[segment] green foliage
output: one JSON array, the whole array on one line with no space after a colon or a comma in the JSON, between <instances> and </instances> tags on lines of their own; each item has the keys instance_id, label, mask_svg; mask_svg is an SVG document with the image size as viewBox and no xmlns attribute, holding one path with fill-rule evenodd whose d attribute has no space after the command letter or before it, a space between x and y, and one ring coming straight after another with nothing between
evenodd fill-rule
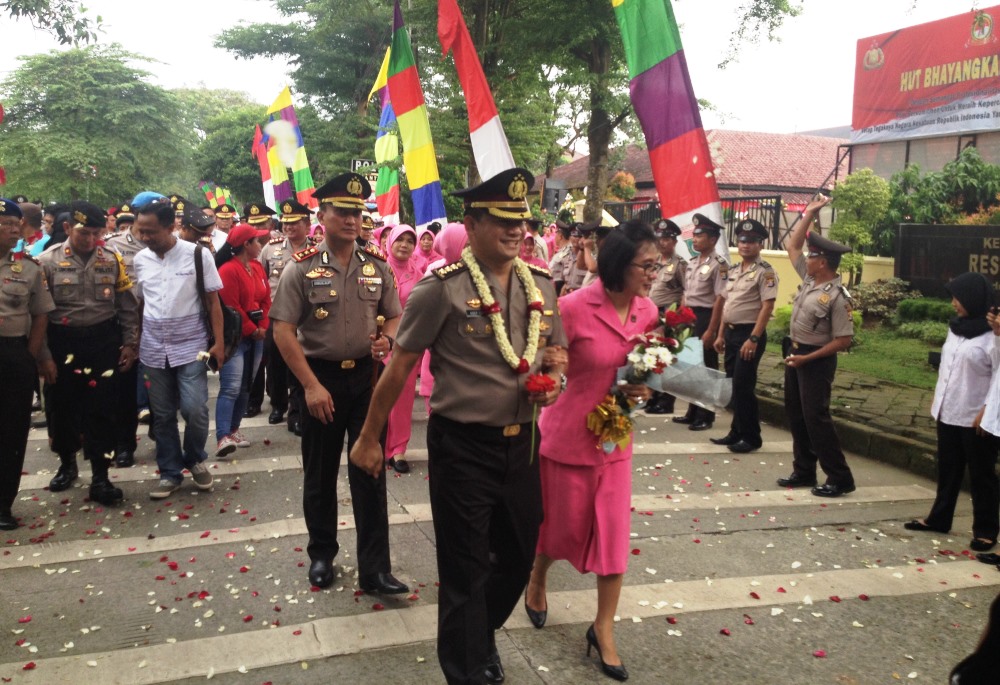
<instances>
[{"instance_id":1,"label":"green foliage","mask_svg":"<svg viewBox=\"0 0 1000 685\"><path fill-rule=\"evenodd\" d=\"M897 278L875 280L870 283L862 283L854 287L852 291L852 296L856 310L861 312L866 318L886 320L894 314L900 301L909 298L921 297L919 291L909 289L907 282Z\"/></svg>"},{"instance_id":2,"label":"green foliage","mask_svg":"<svg viewBox=\"0 0 1000 685\"><path fill-rule=\"evenodd\" d=\"M608 193L609 197L622 201L627 201L632 199L636 193L635 179L633 175L624 171L618 171L612 178L609 184Z\"/></svg>"},{"instance_id":3,"label":"green foliage","mask_svg":"<svg viewBox=\"0 0 1000 685\"><path fill-rule=\"evenodd\" d=\"M866 329L861 337L863 343L853 347L850 354L841 354L838 359L838 369L851 371L892 382L927 389L934 389L938 375L927 362L928 352L935 350L938 346L932 346L918 339L899 335L891 329L881 327L873 329Z\"/></svg>"},{"instance_id":4,"label":"green foliage","mask_svg":"<svg viewBox=\"0 0 1000 685\"><path fill-rule=\"evenodd\" d=\"M195 166L201 179L209 180L229 188L238 204L262 199L262 185L258 166L251 156L250 150L254 134L254 127L263 120L265 108L261 105L245 104L230 108L206 119L203 124L205 128L205 138L195 154Z\"/></svg>"},{"instance_id":5,"label":"green foliage","mask_svg":"<svg viewBox=\"0 0 1000 685\"><path fill-rule=\"evenodd\" d=\"M863 254L874 242L873 234L875 229L887 214L890 198L889 184L869 169L861 169L851 174L832 191L833 205L837 210L836 219L830 229L830 236L833 240L852 246L853 252L842 257L840 268L842 272L859 272L863 266Z\"/></svg>"},{"instance_id":6,"label":"green foliage","mask_svg":"<svg viewBox=\"0 0 1000 685\"><path fill-rule=\"evenodd\" d=\"M971 215L1000 205L1000 167L983 161L978 150L970 146L961 151L957 160L950 162L939 172L933 172L921 175L918 165L912 165L894 175L890 181L891 191L890 211L886 221L893 226L899 223L956 224L963 215Z\"/></svg>"},{"instance_id":7,"label":"green foliage","mask_svg":"<svg viewBox=\"0 0 1000 685\"><path fill-rule=\"evenodd\" d=\"M900 335L909 338L918 339L926 343L940 346L943 345L949 330L948 324L937 321L911 321L900 325L897 330Z\"/></svg>"},{"instance_id":8,"label":"green foliage","mask_svg":"<svg viewBox=\"0 0 1000 685\"><path fill-rule=\"evenodd\" d=\"M902 299L898 304L895 317L898 322L931 322L946 323L956 314L949 300L929 298Z\"/></svg>"},{"instance_id":9,"label":"green foliage","mask_svg":"<svg viewBox=\"0 0 1000 685\"><path fill-rule=\"evenodd\" d=\"M36 29L53 33L60 43L66 45L71 44L90 43L97 40L97 32L102 30L102 17L98 15L93 21L86 15L87 9L82 5L78 5L75 0L1 0L0 9L5 10L13 19L28 18Z\"/></svg>"},{"instance_id":10,"label":"green foliage","mask_svg":"<svg viewBox=\"0 0 1000 685\"><path fill-rule=\"evenodd\" d=\"M761 36L766 35L767 39L772 41L777 40L775 34L787 18L793 18L801 13L802 7L792 6L788 0L752 0L741 5L737 28L732 35L725 58L719 63L718 68L723 69L738 58L738 54L744 43L758 44Z\"/></svg>"}]
</instances>

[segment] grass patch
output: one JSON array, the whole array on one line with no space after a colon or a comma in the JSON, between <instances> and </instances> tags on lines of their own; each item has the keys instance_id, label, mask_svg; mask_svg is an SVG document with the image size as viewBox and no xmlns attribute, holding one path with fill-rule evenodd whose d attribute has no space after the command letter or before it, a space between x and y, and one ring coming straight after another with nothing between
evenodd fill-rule
<instances>
[{"instance_id":1,"label":"grass patch","mask_svg":"<svg viewBox=\"0 0 1000 685\"><path fill-rule=\"evenodd\" d=\"M928 352L941 350L939 345L932 345L915 338L905 337L890 329L880 327L865 330L860 334L858 342L848 354L840 354L837 367L895 383L933 390L937 380L937 373L927 362Z\"/></svg>"}]
</instances>

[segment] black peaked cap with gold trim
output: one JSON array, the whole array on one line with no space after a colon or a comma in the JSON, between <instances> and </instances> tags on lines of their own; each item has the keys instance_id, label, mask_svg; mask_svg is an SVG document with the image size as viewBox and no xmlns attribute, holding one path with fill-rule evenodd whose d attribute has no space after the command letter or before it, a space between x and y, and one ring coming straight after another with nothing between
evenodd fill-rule
<instances>
[{"instance_id":1,"label":"black peaked cap with gold trim","mask_svg":"<svg viewBox=\"0 0 1000 685\"><path fill-rule=\"evenodd\" d=\"M262 203L248 203L244 208L242 219L247 223L255 226L261 224L266 223L270 221L270 217L276 214L275 210Z\"/></svg>"},{"instance_id":2,"label":"black peaked cap with gold trim","mask_svg":"<svg viewBox=\"0 0 1000 685\"><path fill-rule=\"evenodd\" d=\"M104 209L86 201L78 200L71 203L70 208L70 213L71 217L74 222L73 228L102 228L106 227L106 219L107 215Z\"/></svg>"},{"instance_id":3,"label":"black peaked cap with gold trim","mask_svg":"<svg viewBox=\"0 0 1000 685\"><path fill-rule=\"evenodd\" d=\"M234 206L227 204L219 204L215 209L215 214L217 218L228 219L233 217L236 211Z\"/></svg>"},{"instance_id":4,"label":"black peaked cap with gold trim","mask_svg":"<svg viewBox=\"0 0 1000 685\"><path fill-rule=\"evenodd\" d=\"M310 218L310 212L309 208L295 200L285 200L280 204L279 209L281 214L280 221L283 223L294 223L300 220Z\"/></svg>"},{"instance_id":5,"label":"black peaked cap with gold trim","mask_svg":"<svg viewBox=\"0 0 1000 685\"><path fill-rule=\"evenodd\" d=\"M346 172L335 177L313 192L313 196L321 204L328 204L334 207L365 210L366 206L365 201L372 193L371 185L363 176L352 172Z\"/></svg>"},{"instance_id":6,"label":"black peaked cap with gold trim","mask_svg":"<svg viewBox=\"0 0 1000 685\"><path fill-rule=\"evenodd\" d=\"M531 213L526 198L535 181L533 175L525 169L516 167L501 172L475 186L451 193L451 195L463 199L466 210L479 208L486 209L488 213L499 218L508 220L531 219Z\"/></svg>"}]
</instances>

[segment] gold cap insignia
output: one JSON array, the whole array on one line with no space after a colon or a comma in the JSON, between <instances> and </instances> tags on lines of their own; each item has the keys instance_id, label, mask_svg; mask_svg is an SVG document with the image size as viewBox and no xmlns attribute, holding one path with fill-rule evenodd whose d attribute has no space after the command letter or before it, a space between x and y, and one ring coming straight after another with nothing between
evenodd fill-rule
<instances>
[{"instance_id":1,"label":"gold cap insignia","mask_svg":"<svg viewBox=\"0 0 1000 685\"><path fill-rule=\"evenodd\" d=\"M259 207L255 205L251 205L250 210L250 214L253 215L259 215L261 211Z\"/></svg>"},{"instance_id":2,"label":"gold cap insignia","mask_svg":"<svg viewBox=\"0 0 1000 685\"><path fill-rule=\"evenodd\" d=\"M521 200L526 197L528 190L528 186L526 180L522 175L518 174L510 184L508 187L508 194L512 200Z\"/></svg>"},{"instance_id":3,"label":"gold cap insignia","mask_svg":"<svg viewBox=\"0 0 1000 685\"><path fill-rule=\"evenodd\" d=\"M179 211L183 211L185 207L184 203L179 201L176 205L176 210Z\"/></svg>"},{"instance_id":4,"label":"gold cap insignia","mask_svg":"<svg viewBox=\"0 0 1000 685\"><path fill-rule=\"evenodd\" d=\"M362 185L360 181L357 177L352 177L348 182L346 186L347 192L352 195L359 196L362 194L363 189Z\"/></svg>"},{"instance_id":5,"label":"gold cap insignia","mask_svg":"<svg viewBox=\"0 0 1000 685\"><path fill-rule=\"evenodd\" d=\"M285 203L282 208L283 213L290 213L294 210L293 209L290 203Z\"/></svg>"},{"instance_id":6,"label":"gold cap insignia","mask_svg":"<svg viewBox=\"0 0 1000 685\"><path fill-rule=\"evenodd\" d=\"M86 214L78 210L74 212L74 219L81 224L86 222L87 218Z\"/></svg>"}]
</instances>

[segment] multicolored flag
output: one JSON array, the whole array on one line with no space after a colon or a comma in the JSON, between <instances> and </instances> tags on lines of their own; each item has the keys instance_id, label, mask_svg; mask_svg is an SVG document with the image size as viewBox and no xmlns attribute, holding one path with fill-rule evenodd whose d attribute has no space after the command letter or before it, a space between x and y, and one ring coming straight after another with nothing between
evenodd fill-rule
<instances>
[{"instance_id":1,"label":"multicolored flag","mask_svg":"<svg viewBox=\"0 0 1000 685\"><path fill-rule=\"evenodd\" d=\"M270 164L268 160L267 148L263 141L263 132L258 124L255 128L255 132L251 150L252 156L257 160L261 174L263 195L265 204L270 207L276 207L275 202L274 187L271 178Z\"/></svg>"},{"instance_id":2,"label":"multicolored flag","mask_svg":"<svg viewBox=\"0 0 1000 685\"><path fill-rule=\"evenodd\" d=\"M375 83L369 95L369 99L378 91L381 107L380 121L375 146L375 159L379 166L375 192L377 209L385 225L399 224L399 169L385 164L399 159L399 147L398 124L390 101L387 82L391 48L387 48L385 56Z\"/></svg>"},{"instance_id":3,"label":"multicolored flag","mask_svg":"<svg viewBox=\"0 0 1000 685\"><path fill-rule=\"evenodd\" d=\"M414 224L419 228L435 221L446 222L446 215L440 181L426 107L409 38L404 26L399 0L395 0L393 30L387 81L390 100L395 111L403 147L403 158L415 214Z\"/></svg>"},{"instance_id":4,"label":"multicolored flag","mask_svg":"<svg viewBox=\"0 0 1000 685\"><path fill-rule=\"evenodd\" d=\"M207 202L211 208L215 208L222 204L233 204L229 188L224 188L213 182L209 181L201 181L198 185L199 189L205 194Z\"/></svg>"},{"instance_id":5,"label":"multicolored flag","mask_svg":"<svg viewBox=\"0 0 1000 685\"><path fill-rule=\"evenodd\" d=\"M669 0L610 0L622 34L629 69L631 102L644 132L662 216L673 220L681 227L685 238L691 237L693 213L700 213L721 225L724 220L711 156L682 48L679 31ZM728 258L726 240L719 240L717 249Z\"/></svg>"},{"instance_id":6,"label":"multicolored flag","mask_svg":"<svg viewBox=\"0 0 1000 685\"><path fill-rule=\"evenodd\" d=\"M263 130L264 136L263 142L267 147L272 182L274 187L274 201L279 203L292 197L293 191L297 200L304 205L315 208L318 204L312 194L315 188L308 161L301 131L292 102L290 89L286 85L267 111L269 119ZM290 182L287 171L290 167L293 173Z\"/></svg>"},{"instance_id":7,"label":"multicolored flag","mask_svg":"<svg viewBox=\"0 0 1000 685\"><path fill-rule=\"evenodd\" d=\"M451 49L467 105L472 149L481 178L486 179L515 166L511 151L488 83L470 34L456 0L439 0L438 34L444 57Z\"/></svg>"}]
</instances>

